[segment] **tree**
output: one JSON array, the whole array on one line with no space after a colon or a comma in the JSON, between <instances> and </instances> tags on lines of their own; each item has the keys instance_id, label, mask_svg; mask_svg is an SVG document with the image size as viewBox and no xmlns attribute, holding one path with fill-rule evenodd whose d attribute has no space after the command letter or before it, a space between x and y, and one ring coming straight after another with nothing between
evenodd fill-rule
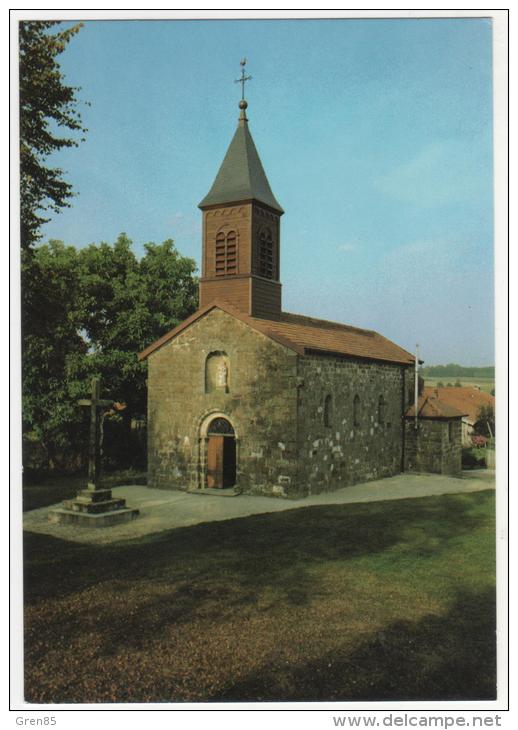
<instances>
[{"instance_id":1,"label":"tree","mask_svg":"<svg viewBox=\"0 0 518 730\"><path fill-rule=\"evenodd\" d=\"M474 425L474 430L476 434L482 435L491 438L495 436L495 413L492 405L485 406L481 406L477 415L477 419Z\"/></svg>"},{"instance_id":2,"label":"tree","mask_svg":"<svg viewBox=\"0 0 518 730\"><path fill-rule=\"evenodd\" d=\"M48 219L41 215L46 210L58 211L70 205L68 201L73 194L71 185L63 179L63 170L58 167L49 167L45 164L49 154L66 147L78 146L80 139L59 135L56 130L65 128L73 132L84 133L76 95L78 88L66 85L57 58L65 49L72 37L78 33L82 24L51 34L50 30L60 23L53 21L21 21L19 27L20 119L20 185L21 207L21 248L28 249L40 239L39 229Z\"/></svg>"},{"instance_id":3,"label":"tree","mask_svg":"<svg viewBox=\"0 0 518 730\"><path fill-rule=\"evenodd\" d=\"M118 448L120 458L129 452L131 418L144 418L146 413L146 363L138 362L137 353L192 313L197 306L197 283L194 276L195 262L179 254L170 239L159 245L152 243L146 244L144 255L139 261L131 249L132 244L125 234L121 234L114 245L103 243L79 250L55 241L35 249L31 265L35 306L27 308L27 317L33 319L33 331L27 339L23 386L25 427L44 445L51 465L64 467L63 453L77 457L78 448L85 443L85 414L77 406L77 399L89 396L91 377L95 375L102 378L103 397L110 397L127 405L119 417L122 434Z\"/></svg>"},{"instance_id":4,"label":"tree","mask_svg":"<svg viewBox=\"0 0 518 730\"><path fill-rule=\"evenodd\" d=\"M72 445L84 442L81 417L75 403L82 391L84 374L81 369L87 355L88 347L81 333L74 302L74 294L78 287L78 269L77 250L60 242L54 241L35 250L32 256L27 257L25 275L30 277L30 286L26 286L24 306L22 310L22 326L24 333L22 380L23 424L25 434L29 434L44 447L50 468L63 468L76 457L77 451Z\"/></svg>"}]
</instances>

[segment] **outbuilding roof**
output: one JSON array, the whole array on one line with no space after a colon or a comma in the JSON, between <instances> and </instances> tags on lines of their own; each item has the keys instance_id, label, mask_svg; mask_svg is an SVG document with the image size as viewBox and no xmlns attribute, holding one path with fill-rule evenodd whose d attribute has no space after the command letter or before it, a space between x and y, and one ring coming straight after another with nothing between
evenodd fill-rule
<instances>
[{"instance_id":1,"label":"outbuilding roof","mask_svg":"<svg viewBox=\"0 0 518 730\"><path fill-rule=\"evenodd\" d=\"M319 353L396 363L406 365L412 365L416 362L413 355L376 332L330 321L283 312L278 320L272 320L254 317L244 314L225 301L217 300L200 309L178 326L153 343L139 354L139 359L144 359L182 332L186 328L215 308L219 309L242 321L260 333L300 354Z\"/></svg>"},{"instance_id":2,"label":"outbuilding roof","mask_svg":"<svg viewBox=\"0 0 518 730\"><path fill-rule=\"evenodd\" d=\"M437 388L429 387L425 387L423 391L424 395L434 395L440 400L450 406L463 411L469 421L473 423L477 421L479 412L481 407L495 406L495 397L472 386L454 387L441 387Z\"/></svg>"},{"instance_id":3,"label":"outbuilding roof","mask_svg":"<svg viewBox=\"0 0 518 730\"><path fill-rule=\"evenodd\" d=\"M439 419L450 418L461 418L466 415L463 411L456 408L440 400L433 395L427 395L423 394L418 399L418 418L435 418ZM413 404L405 411L405 416L410 417L415 417L415 404Z\"/></svg>"}]
</instances>

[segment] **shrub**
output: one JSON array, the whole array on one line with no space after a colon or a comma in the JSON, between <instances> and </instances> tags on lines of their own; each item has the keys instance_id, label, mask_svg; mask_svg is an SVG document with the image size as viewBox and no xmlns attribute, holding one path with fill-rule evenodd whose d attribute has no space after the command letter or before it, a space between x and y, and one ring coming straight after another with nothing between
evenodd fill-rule
<instances>
[{"instance_id":1,"label":"shrub","mask_svg":"<svg viewBox=\"0 0 518 730\"><path fill-rule=\"evenodd\" d=\"M464 447L462 450L462 466L465 468L484 468L486 465L485 456L485 452L483 448L471 447Z\"/></svg>"}]
</instances>

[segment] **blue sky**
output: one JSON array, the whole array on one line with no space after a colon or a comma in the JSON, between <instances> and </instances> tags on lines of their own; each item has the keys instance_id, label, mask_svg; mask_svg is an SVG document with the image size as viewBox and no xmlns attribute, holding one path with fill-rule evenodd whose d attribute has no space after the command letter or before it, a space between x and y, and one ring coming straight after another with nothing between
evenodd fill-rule
<instances>
[{"instance_id":1,"label":"blue sky","mask_svg":"<svg viewBox=\"0 0 518 730\"><path fill-rule=\"evenodd\" d=\"M485 19L185 21L87 21L60 59L68 83L83 87L78 97L92 104L82 111L88 132L85 144L53 156L78 194L72 205L44 227L45 239L56 238L79 247L93 242L114 241L122 230L132 239L139 255L145 242L173 238L180 251L200 262L202 216L196 205L209 190L234 131L238 115L240 59L246 55L252 80L246 87L250 127L274 193L286 212L281 225L281 273L284 309L374 329L412 351L418 341L426 364L453 362L479 366L493 363L493 253L491 21Z\"/></svg>"}]
</instances>

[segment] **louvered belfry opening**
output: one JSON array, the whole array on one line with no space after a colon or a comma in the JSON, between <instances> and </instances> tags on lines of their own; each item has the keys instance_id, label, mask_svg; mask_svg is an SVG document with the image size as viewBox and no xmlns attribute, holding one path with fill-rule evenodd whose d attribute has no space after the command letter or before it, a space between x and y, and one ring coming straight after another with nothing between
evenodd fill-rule
<instances>
[{"instance_id":1,"label":"louvered belfry opening","mask_svg":"<svg viewBox=\"0 0 518 730\"><path fill-rule=\"evenodd\" d=\"M238 273L238 259L237 236L235 231L230 231L226 234L223 232L219 232L216 237L215 248L215 276L221 276L234 275Z\"/></svg>"},{"instance_id":2,"label":"louvered belfry opening","mask_svg":"<svg viewBox=\"0 0 518 730\"><path fill-rule=\"evenodd\" d=\"M259 238L259 272L262 277L269 279L275 279L275 274L274 249L273 239L271 231L268 227L261 230Z\"/></svg>"}]
</instances>

